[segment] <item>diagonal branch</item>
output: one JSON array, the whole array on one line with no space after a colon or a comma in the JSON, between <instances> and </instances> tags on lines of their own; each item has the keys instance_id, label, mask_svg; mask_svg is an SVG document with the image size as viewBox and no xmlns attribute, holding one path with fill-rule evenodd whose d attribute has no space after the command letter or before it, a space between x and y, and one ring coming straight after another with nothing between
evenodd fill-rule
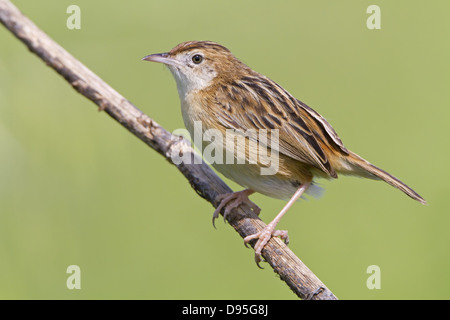
<instances>
[{"instance_id":1,"label":"diagonal branch","mask_svg":"<svg viewBox=\"0 0 450 320\"><path fill-rule=\"evenodd\" d=\"M214 172L209 166L205 164L193 150L188 141L174 136L142 112L56 43L18 10L9 0L0 0L0 22L49 66L66 79L73 87L77 91L92 101L129 131L176 166L181 173L185 176L195 191L214 206L218 206L217 196L232 191ZM262 255L274 270L287 284L299 298L319 300L330 299L337 299L333 294L279 238L272 238L263 250ZM253 212L249 207L241 206L226 218L230 225L243 237L253 234L263 229L265 225ZM181 154L189 155L191 159L198 159L190 164L185 162L178 164L172 163L171 154ZM202 164L195 164L198 160Z\"/></svg>"}]
</instances>

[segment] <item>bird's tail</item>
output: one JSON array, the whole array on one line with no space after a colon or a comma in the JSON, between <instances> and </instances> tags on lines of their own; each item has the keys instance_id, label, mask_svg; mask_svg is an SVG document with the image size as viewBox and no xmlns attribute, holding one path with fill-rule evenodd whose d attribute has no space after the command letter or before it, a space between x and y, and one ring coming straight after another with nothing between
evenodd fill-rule
<instances>
[{"instance_id":1,"label":"bird's tail","mask_svg":"<svg viewBox=\"0 0 450 320\"><path fill-rule=\"evenodd\" d=\"M351 169L343 173L354 174L367 178L376 179L376 180L380 179L386 182L392 186L402 191L407 195L413 199L418 201L423 204L427 204L426 200L424 199L411 188L395 177L391 175L385 171L373 165L361 157L354 153L350 152L350 153L346 158L347 163L351 166Z\"/></svg>"}]
</instances>

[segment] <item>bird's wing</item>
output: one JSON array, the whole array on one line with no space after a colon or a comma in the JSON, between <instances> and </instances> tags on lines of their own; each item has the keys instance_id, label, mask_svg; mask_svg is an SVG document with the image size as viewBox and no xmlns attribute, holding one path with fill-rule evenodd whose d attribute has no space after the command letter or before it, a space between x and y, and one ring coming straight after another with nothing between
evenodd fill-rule
<instances>
[{"instance_id":1,"label":"bird's wing","mask_svg":"<svg viewBox=\"0 0 450 320\"><path fill-rule=\"evenodd\" d=\"M323 147L326 147L348 155L347 150L332 127L325 119L312 109L295 98L273 81L259 74L254 77L244 77L229 84L220 86L216 91L214 103L218 104L217 121L226 128L245 131L252 129L278 129L279 139L278 152L297 160L311 165L322 170L330 176L336 178L337 174L331 166ZM271 141L271 135L267 133L267 146L273 148ZM253 139L258 140L258 136L254 135Z\"/></svg>"}]
</instances>

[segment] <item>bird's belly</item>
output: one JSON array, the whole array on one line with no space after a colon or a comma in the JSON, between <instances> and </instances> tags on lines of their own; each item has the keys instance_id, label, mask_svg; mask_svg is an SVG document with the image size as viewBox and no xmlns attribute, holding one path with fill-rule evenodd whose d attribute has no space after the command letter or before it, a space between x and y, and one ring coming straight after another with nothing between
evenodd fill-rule
<instances>
[{"instance_id":1,"label":"bird's belly","mask_svg":"<svg viewBox=\"0 0 450 320\"><path fill-rule=\"evenodd\" d=\"M281 177L276 174L272 175L261 175L260 168L255 165L249 164L212 164L215 169L229 179L234 181L245 188L248 188L254 191L274 198L286 200L292 197L292 196L298 188L300 184L298 182Z\"/></svg>"},{"instance_id":2,"label":"bird's belly","mask_svg":"<svg viewBox=\"0 0 450 320\"><path fill-rule=\"evenodd\" d=\"M213 164L214 168L226 177L244 187L273 198L284 200L289 200L302 184L298 180L277 174L271 175L260 175L260 168L250 164ZM305 193L314 197L321 197L324 190L313 182Z\"/></svg>"}]
</instances>

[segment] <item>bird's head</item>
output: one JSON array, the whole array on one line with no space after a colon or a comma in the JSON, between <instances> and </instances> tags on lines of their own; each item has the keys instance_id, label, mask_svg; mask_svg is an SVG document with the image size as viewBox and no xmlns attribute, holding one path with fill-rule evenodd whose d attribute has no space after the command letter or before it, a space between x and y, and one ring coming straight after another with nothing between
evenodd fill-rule
<instances>
[{"instance_id":1,"label":"bird's head","mask_svg":"<svg viewBox=\"0 0 450 320\"><path fill-rule=\"evenodd\" d=\"M226 47L211 41L192 41L182 43L173 48L170 52L149 55L143 58L143 60L157 62L165 64L170 70L175 77L180 95L190 93L190 92L204 89L216 83L227 79L234 76L242 70L246 66L235 57Z\"/></svg>"}]
</instances>

